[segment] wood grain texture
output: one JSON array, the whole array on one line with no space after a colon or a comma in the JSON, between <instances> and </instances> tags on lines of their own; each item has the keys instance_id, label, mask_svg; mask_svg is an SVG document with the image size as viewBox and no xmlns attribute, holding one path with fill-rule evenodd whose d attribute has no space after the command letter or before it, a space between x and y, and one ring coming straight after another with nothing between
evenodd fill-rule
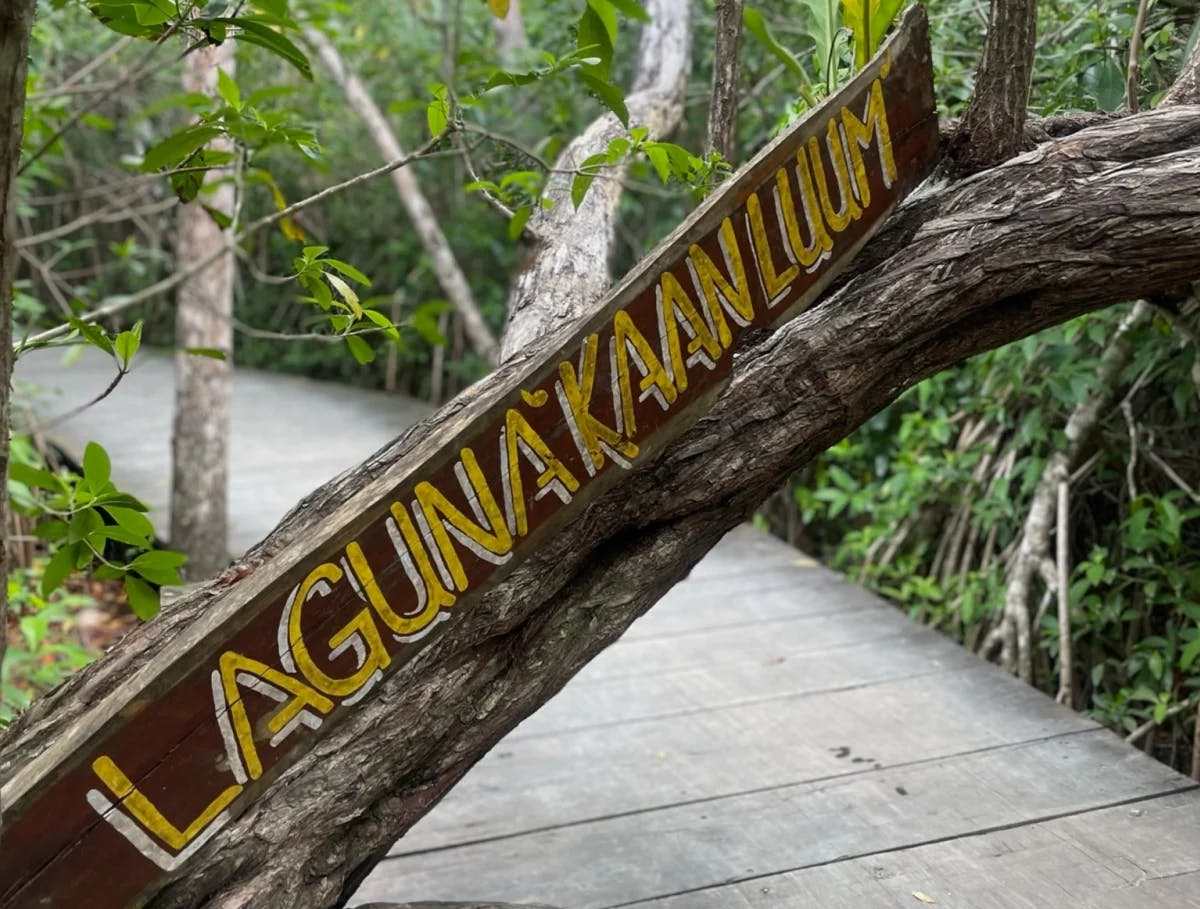
<instances>
[{"instance_id":1,"label":"wood grain texture","mask_svg":"<svg viewBox=\"0 0 1200 909\"><path fill-rule=\"evenodd\" d=\"M1195 909L1200 906L1200 858L1195 845L1200 841L1200 799L1195 789L937 843L826 863L804 869L632 904L640 909L801 909L818 905L825 909L860 909L866 907L911 909L922 904L913 895L921 892L947 909L1043 909L1048 906L1086 907L1090 909Z\"/></svg>"}]
</instances>

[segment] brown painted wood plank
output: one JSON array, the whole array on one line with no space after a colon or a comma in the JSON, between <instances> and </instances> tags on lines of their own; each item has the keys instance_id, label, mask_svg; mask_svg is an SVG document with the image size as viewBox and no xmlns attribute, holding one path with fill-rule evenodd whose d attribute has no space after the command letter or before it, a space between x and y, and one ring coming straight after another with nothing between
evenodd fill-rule
<instances>
[{"instance_id":1,"label":"brown painted wood plank","mask_svg":"<svg viewBox=\"0 0 1200 909\"><path fill-rule=\"evenodd\" d=\"M388 672L393 672L448 627L447 622L599 494L642 464L705 412L727 381L734 352L752 329L774 325L810 305L867 240L898 201L930 171L938 152L931 63L924 12L916 6L866 69L730 180L629 276L594 314L457 399L428 425L412 452L328 517L322 538L297 541L209 605L207 614L146 663L118 697L109 697L26 767L11 768L0 792L6 837L0 860L0 906L88 905L98 909L137 903L209 836L243 810Z\"/></svg>"},{"instance_id":2,"label":"brown painted wood plank","mask_svg":"<svg viewBox=\"0 0 1200 909\"><path fill-rule=\"evenodd\" d=\"M924 894L946 909L1046 909L1052 907L1094 909L1195 909L1200 906L1200 791L1192 790L1043 822L858 858L634 904L639 909L853 909L922 906L915 893Z\"/></svg>"},{"instance_id":3,"label":"brown painted wood plank","mask_svg":"<svg viewBox=\"0 0 1200 909\"><path fill-rule=\"evenodd\" d=\"M545 902L584 909L613 906L745 880L753 881L791 869L1034 821L1186 788L1195 784L1129 747L1103 729L830 780L732 796L594 821L517 837L389 859L380 865L359 892L359 899L406 896L449 899L491 898ZM783 750L763 750L758 761L784 760ZM737 765L724 769L736 778Z\"/></svg>"}]
</instances>

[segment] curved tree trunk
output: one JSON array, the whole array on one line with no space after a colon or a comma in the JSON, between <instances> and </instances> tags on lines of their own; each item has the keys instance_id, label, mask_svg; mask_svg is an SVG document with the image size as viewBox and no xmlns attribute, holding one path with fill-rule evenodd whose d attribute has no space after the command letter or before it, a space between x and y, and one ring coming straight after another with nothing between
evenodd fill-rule
<instances>
[{"instance_id":1,"label":"curved tree trunk","mask_svg":"<svg viewBox=\"0 0 1200 909\"><path fill-rule=\"evenodd\" d=\"M23 114L29 42L33 23L35 3L31 0L15 0L0 9L0 479L7 485L10 400L10 382L12 370L12 305L13 281L17 256L15 247L14 223L16 212L13 195L23 136ZM6 541L8 504L6 495L0 497L0 578L7 578L9 565ZM6 584L0 591L0 667L5 656L8 599Z\"/></svg>"},{"instance_id":2,"label":"curved tree trunk","mask_svg":"<svg viewBox=\"0 0 1200 909\"><path fill-rule=\"evenodd\" d=\"M183 575L192 581L213 576L229 563L227 502L228 490L234 265L233 254L229 251L180 287L177 295L175 372L176 390L172 443L171 518L170 545L189 556ZM202 258L226 244L225 232L204 206L232 217L235 203L235 188L226 181L178 210L176 262L185 263ZM234 68L234 42L228 41L220 45L202 48L184 57L183 90L215 95L218 66L232 77ZM225 360L187 353L188 347L222 350Z\"/></svg>"},{"instance_id":3,"label":"curved tree trunk","mask_svg":"<svg viewBox=\"0 0 1200 909\"><path fill-rule=\"evenodd\" d=\"M595 180L577 211L571 201L572 169L626 132L614 114L606 113L597 119L559 155L544 194L554 203L550 209L537 208L529 223L530 233L538 239L530 261L515 278L508 300L508 319L501 348L501 360L506 361L590 309L612 283L608 261L623 185L624 167L611 168ZM661 139L675 129L683 116L684 91L691 63L691 4L683 0L653 0L645 5L651 18L641 34L634 85L625 99L631 126L646 126L650 139Z\"/></svg>"},{"instance_id":4,"label":"curved tree trunk","mask_svg":"<svg viewBox=\"0 0 1200 909\"><path fill-rule=\"evenodd\" d=\"M431 206L419 186L412 168L399 168L390 175L397 194L406 210L442 288L462 319L472 347L486 364L494 367L498 354L498 345L479 308L473 293ZM385 160L398 160L405 154L383 114L357 75L348 69L333 43L317 28L309 26L304 29L305 37L342 88L350 105L363 120L376 147Z\"/></svg>"}]
</instances>

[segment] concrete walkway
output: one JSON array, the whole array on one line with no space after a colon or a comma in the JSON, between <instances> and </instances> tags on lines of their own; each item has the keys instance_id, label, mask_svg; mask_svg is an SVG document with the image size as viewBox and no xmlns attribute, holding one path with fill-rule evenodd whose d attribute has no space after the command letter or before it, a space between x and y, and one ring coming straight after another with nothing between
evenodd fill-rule
<instances>
[{"instance_id":1,"label":"concrete walkway","mask_svg":"<svg viewBox=\"0 0 1200 909\"><path fill-rule=\"evenodd\" d=\"M238 555L267 534L297 501L327 480L364 459L428 412L428 406L403 396L248 369L236 369L233 383L229 504L231 554ZM107 398L69 419L55 422L55 418L94 398L108 386L116 373L111 359L91 347L67 366L62 351L34 351L19 358L15 374L18 406L32 412L48 439L76 459L90 440L104 445L112 460L114 482L150 504L155 528L165 537L169 529L170 443L174 396L174 377L171 355L147 351L136 355L133 369Z\"/></svg>"}]
</instances>

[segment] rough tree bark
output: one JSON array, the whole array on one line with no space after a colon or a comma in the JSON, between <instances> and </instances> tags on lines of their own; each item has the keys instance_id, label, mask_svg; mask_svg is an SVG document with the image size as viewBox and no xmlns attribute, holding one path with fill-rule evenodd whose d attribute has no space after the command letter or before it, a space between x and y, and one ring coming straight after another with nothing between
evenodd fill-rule
<instances>
[{"instance_id":1,"label":"rough tree bark","mask_svg":"<svg viewBox=\"0 0 1200 909\"><path fill-rule=\"evenodd\" d=\"M0 7L0 349L0 480L7 484L10 399L10 385L12 369L12 305L13 282L16 263L14 187L21 151L28 52L35 7L35 0L16 0ZM8 508L7 495L0 497L0 578L7 578L9 564L6 540ZM0 667L6 651L7 585L0 585Z\"/></svg>"},{"instance_id":2,"label":"rough tree bark","mask_svg":"<svg viewBox=\"0 0 1200 909\"><path fill-rule=\"evenodd\" d=\"M732 159L736 131L740 42L742 29L743 0L719 0L716 5L713 75L707 133L707 151L719 153L728 160Z\"/></svg>"},{"instance_id":3,"label":"rough tree bark","mask_svg":"<svg viewBox=\"0 0 1200 909\"><path fill-rule=\"evenodd\" d=\"M228 252L180 287L177 296L175 374L176 388L172 443L171 521L170 544L189 556L182 573L191 581L213 576L229 563L227 505L231 379L233 298L235 267L232 252ZM226 180L178 210L176 260L182 263L204 257L227 243L225 232L203 206L207 206L232 217L235 203L235 187ZM235 42L197 49L184 58L183 90L215 95L218 67L233 76ZM210 348L224 351L226 360L187 353L187 348Z\"/></svg>"},{"instance_id":4,"label":"rough tree bark","mask_svg":"<svg viewBox=\"0 0 1200 909\"><path fill-rule=\"evenodd\" d=\"M461 317L468 337L477 354L489 365L496 365L499 347L479 308L469 284L440 225L411 168L401 168L391 172L394 187L407 212L443 290ZM374 143L385 161L403 158L405 153L383 114L358 76L349 70L335 47L324 33L312 26L304 28L304 36L342 88L350 105L363 120Z\"/></svg>"},{"instance_id":5,"label":"rough tree bark","mask_svg":"<svg viewBox=\"0 0 1200 909\"><path fill-rule=\"evenodd\" d=\"M837 291L735 359L732 382L710 413L654 460L609 493L456 619L455 634L442 636L374 690L374 694L197 854L186 875L156 895L152 907L328 906L343 903L379 857L503 735L557 691L584 663L611 642L783 479L924 377L963 358L1099 307L1200 278L1200 108L1177 107L1086 128L961 182L938 185L901 207ZM0 778L6 778L98 699L118 688L147 655L182 632L231 588L213 584L200 589L38 705L0 743ZM433 424L455 418L455 402L304 502L240 566L246 572L316 526L325 510L408 452ZM550 323L572 317L560 304L569 288L597 286L570 256L563 258L556 286L545 286L555 311ZM558 238L600 270L607 249L569 235L567 220ZM532 267L548 283L555 279L553 250L544 250ZM506 367L479 387L506 381ZM593 230L597 221L584 213L580 229Z\"/></svg>"},{"instance_id":6,"label":"rough tree bark","mask_svg":"<svg viewBox=\"0 0 1200 909\"><path fill-rule=\"evenodd\" d=\"M1037 19L1037 0L992 0L985 43L976 78L974 95L963 120L954 153L957 164L964 172L971 173L1014 156L1021 149L1032 75Z\"/></svg>"}]
</instances>

